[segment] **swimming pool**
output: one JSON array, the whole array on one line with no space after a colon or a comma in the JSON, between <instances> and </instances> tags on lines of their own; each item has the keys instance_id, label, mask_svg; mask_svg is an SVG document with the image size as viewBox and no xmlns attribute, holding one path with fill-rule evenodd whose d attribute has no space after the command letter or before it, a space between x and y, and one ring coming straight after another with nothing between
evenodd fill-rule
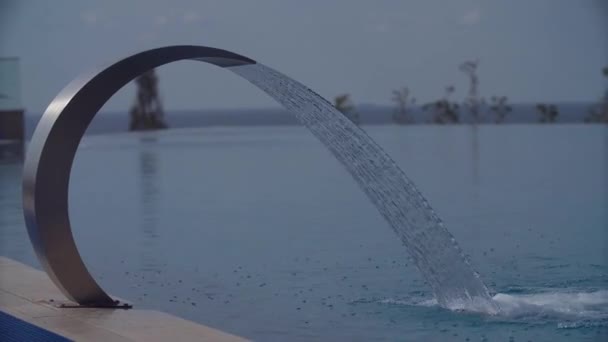
<instances>
[{"instance_id":1,"label":"swimming pool","mask_svg":"<svg viewBox=\"0 0 608 342\"><path fill-rule=\"evenodd\" d=\"M70 210L75 237L85 260L102 285L114 294L134 301L134 305L166 311L256 340L496 340L600 340L608 334L608 127L596 125L502 125L498 126L373 126L364 128L391 155L425 195L447 225L508 314L498 317L444 310L434 305L430 292L395 235L341 166L304 127L254 127L208 128L137 134L121 134L87 137L77 155L71 186ZM0 254L37 266L23 224L20 195L20 165L4 164L0 166Z\"/></svg>"}]
</instances>

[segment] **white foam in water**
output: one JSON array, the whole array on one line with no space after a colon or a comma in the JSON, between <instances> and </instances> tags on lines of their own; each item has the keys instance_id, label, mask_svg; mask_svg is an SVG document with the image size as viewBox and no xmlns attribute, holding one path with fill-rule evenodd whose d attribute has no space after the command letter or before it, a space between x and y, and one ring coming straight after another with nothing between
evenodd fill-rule
<instances>
[{"instance_id":1,"label":"white foam in water","mask_svg":"<svg viewBox=\"0 0 608 342\"><path fill-rule=\"evenodd\" d=\"M530 316L550 316L566 318L574 318L599 320L604 319L608 319L608 291L603 290L592 292L552 292L532 294L524 294L512 295L499 293L495 295L493 299L500 307L500 315L515 317Z\"/></svg>"},{"instance_id":2,"label":"white foam in water","mask_svg":"<svg viewBox=\"0 0 608 342\"><path fill-rule=\"evenodd\" d=\"M498 293L491 299L499 309L498 311L484 307L484 303L461 303L450 308L454 310L491 314L497 322L505 321L512 322L539 323L557 323L557 327L563 329L572 329L584 327L608 326L608 289L588 292L559 292L551 291L529 294L519 294L515 295ZM382 299L378 302L385 304L396 305L431 307L439 305L436 299L415 300L393 299Z\"/></svg>"},{"instance_id":3,"label":"white foam in water","mask_svg":"<svg viewBox=\"0 0 608 342\"><path fill-rule=\"evenodd\" d=\"M261 64L255 64L228 68L263 90L293 113L299 121L308 127L311 131L333 154L347 169L400 238L413 258L417 266L432 289L440 305L449 308L482 306L488 312L495 312L497 308L489 295L487 288L472 268L455 240L426 200L395 162L364 131L360 129L322 97L301 84L282 74Z\"/></svg>"}]
</instances>

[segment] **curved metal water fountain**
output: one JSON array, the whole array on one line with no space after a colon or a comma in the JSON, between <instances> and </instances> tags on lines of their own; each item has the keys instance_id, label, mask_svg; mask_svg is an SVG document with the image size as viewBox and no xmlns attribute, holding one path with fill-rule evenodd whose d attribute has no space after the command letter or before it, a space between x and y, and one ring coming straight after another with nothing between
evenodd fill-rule
<instances>
[{"instance_id":1,"label":"curved metal water fountain","mask_svg":"<svg viewBox=\"0 0 608 342\"><path fill-rule=\"evenodd\" d=\"M453 307L480 299L484 303L491 303L487 288L472 269L452 236L424 198L396 164L373 140L335 109L324 99L301 84L246 57L220 49L198 46L171 46L142 52L126 58L100 71L78 78L61 91L48 107L37 127L29 146L24 169L23 190L24 212L29 236L42 266L52 280L71 301L90 306L115 306L116 302L99 286L87 269L77 249L71 230L68 209L68 190L71 167L80 141L96 113L113 94L136 77L149 70L171 62L188 59L206 62L235 72L266 92L287 108L318 137L351 174L406 246L442 306Z\"/></svg>"},{"instance_id":2,"label":"curved metal water fountain","mask_svg":"<svg viewBox=\"0 0 608 342\"><path fill-rule=\"evenodd\" d=\"M50 278L69 299L83 305L113 306L114 301L97 283L87 269L78 251L72 234L68 211L68 190L71 167L80 141L86 129L98 111L111 96L130 81L149 70L174 61L187 59L201 61L224 67L246 64L255 64L254 60L226 51L207 47L189 46L173 46L146 51L126 58L102 70L76 79L60 92L47 109L37 127L29 146L24 168L23 189L24 213L29 236L39 260Z\"/></svg>"}]
</instances>

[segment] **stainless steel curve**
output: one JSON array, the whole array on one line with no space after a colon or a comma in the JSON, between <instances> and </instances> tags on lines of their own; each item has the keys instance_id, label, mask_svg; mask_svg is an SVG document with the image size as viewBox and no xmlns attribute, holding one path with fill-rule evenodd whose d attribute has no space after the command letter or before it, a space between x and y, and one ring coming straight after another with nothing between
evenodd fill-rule
<instances>
[{"instance_id":1,"label":"stainless steel curve","mask_svg":"<svg viewBox=\"0 0 608 342\"><path fill-rule=\"evenodd\" d=\"M148 70L172 62L185 59L202 61L221 67L226 67L257 63L249 58L224 50L201 46L171 46L141 52L123 59L105 68L78 78L61 91L50 104L39 122L29 145L24 166L23 183L23 205L26 224L29 236L41 265L55 284L69 299L82 305L103 306L111 306L115 302L96 282L86 267L79 253L72 234L68 211L68 190L71 167L80 141L86 129L98 111L111 96L130 81Z\"/></svg>"}]
</instances>

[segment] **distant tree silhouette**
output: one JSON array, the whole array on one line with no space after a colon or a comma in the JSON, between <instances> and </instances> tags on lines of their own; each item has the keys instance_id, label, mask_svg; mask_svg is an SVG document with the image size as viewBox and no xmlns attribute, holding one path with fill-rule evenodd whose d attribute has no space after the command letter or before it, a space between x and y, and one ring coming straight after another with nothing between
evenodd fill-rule
<instances>
[{"instance_id":1,"label":"distant tree silhouette","mask_svg":"<svg viewBox=\"0 0 608 342\"><path fill-rule=\"evenodd\" d=\"M608 123L608 86L603 97L598 104L594 106L590 111L588 116L585 118L585 122L594 123L592 122L601 123ZM608 67L605 67L602 71L604 76L608 79Z\"/></svg>"},{"instance_id":2,"label":"distant tree silhouette","mask_svg":"<svg viewBox=\"0 0 608 342\"><path fill-rule=\"evenodd\" d=\"M334 106L337 110L341 112L354 123L359 126L360 122L360 119L358 114L355 110L349 94L344 94L334 97Z\"/></svg>"},{"instance_id":3,"label":"distant tree silhouette","mask_svg":"<svg viewBox=\"0 0 608 342\"><path fill-rule=\"evenodd\" d=\"M550 104L537 104L536 108L540 115L539 122L544 123L554 123L559 114L558 108L554 105Z\"/></svg>"},{"instance_id":4,"label":"distant tree silhouette","mask_svg":"<svg viewBox=\"0 0 608 342\"><path fill-rule=\"evenodd\" d=\"M479 84L479 80L477 74L477 69L479 65L479 60L472 61L465 61L459 66L459 70L466 74L469 79L469 92L467 97L464 103L470 113L474 125L481 121L480 107L483 102L483 100L479 98L478 92Z\"/></svg>"},{"instance_id":5,"label":"distant tree silhouette","mask_svg":"<svg viewBox=\"0 0 608 342\"><path fill-rule=\"evenodd\" d=\"M498 124L503 123L507 115L512 111L512 107L508 103L508 98L505 96L491 96L491 102L490 111L494 113L496 116L495 122Z\"/></svg>"},{"instance_id":6,"label":"distant tree silhouette","mask_svg":"<svg viewBox=\"0 0 608 342\"><path fill-rule=\"evenodd\" d=\"M410 91L408 87L404 87L398 90L393 90L393 95L391 99L396 104L396 108L393 114L393 119L396 123L401 124L409 124L414 122L413 118L409 117L409 107L415 105L416 99L414 98L410 98Z\"/></svg>"},{"instance_id":7,"label":"distant tree silhouette","mask_svg":"<svg viewBox=\"0 0 608 342\"><path fill-rule=\"evenodd\" d=\"M459 106L457 103L449 101L451 96L455 90L455 86L447 86L445 89L445 94L443 98L434 102L425 104L422 108L425 111L432 110L433 116L431 121L437 124L442 124L457 123L460 121L459 114Z\"/></svg>"},{"instance_id":8,"label":"distant tree silhouette","mask_svg":"<svg viewBox=\"0 0 608 342\"><path fill-rule=\"evenodd\" d=\"M158 79L155 73L154 68L138 77L135 81L137 88L135 103L130 110L130 131L163 129L167 127L164 121L164 114L158 91Z\"/></svg>"}]
</instances>

